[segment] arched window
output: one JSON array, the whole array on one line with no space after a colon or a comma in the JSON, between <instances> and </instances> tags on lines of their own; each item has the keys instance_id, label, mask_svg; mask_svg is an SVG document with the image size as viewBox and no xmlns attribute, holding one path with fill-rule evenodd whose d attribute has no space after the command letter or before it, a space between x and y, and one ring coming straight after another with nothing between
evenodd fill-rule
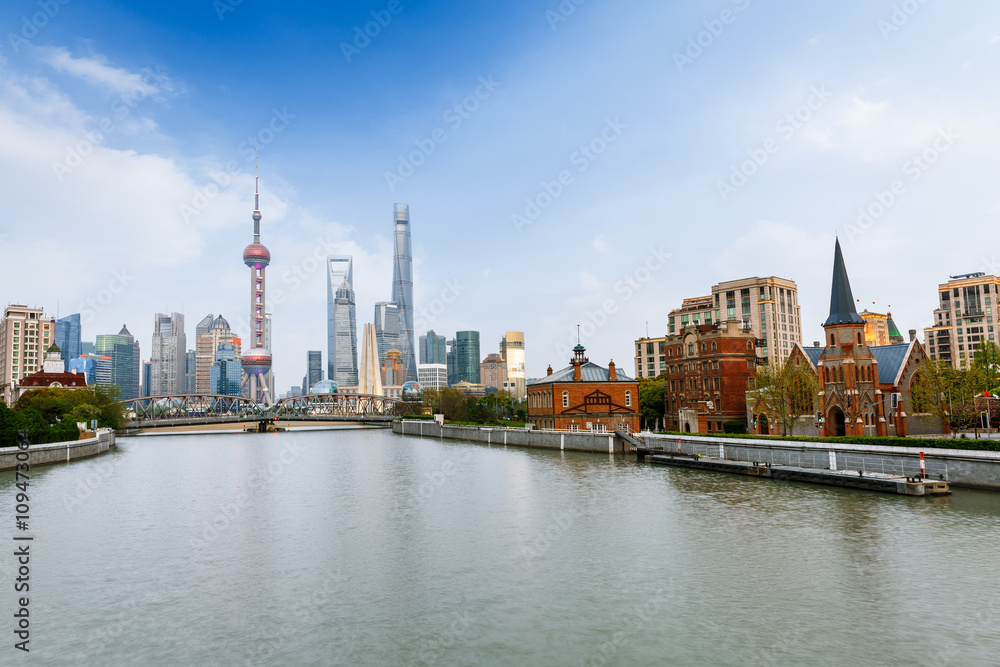
<instances>
[{"instance_id":1,"label":"arched window","mask_svg":"<svg viewBox=\"0 0 1000 667\"><path fill-rule=\"evenodd\" d=\"M707 344L703 342L701 346L702 353L707 351Z\"/></svg>"},{"instance_id":2,"label":"arched window","mask_svg":"<svg viewBox=\"0 0 1000 667\"><path fill-rule=\"evenodd\" d=\"M748 350L752 350L753 349L753 345L752 341L748 340L746 344Z\"/></svg>"},{"instance_id":3,"label":"arched window","mask_svg":"<svg viewBox=\"0 0 1000 667\"><path fill-rule=\"evenodd\" d=\"M844 376L843 367L841 366L842 367L838 367L838 372L839 382L843 383L844 381Z\"/></svg>"},{"instance_id":4,"label":"arched window","mask_svg":"<svg viewBox=\"0 0 1000 667\"><path fill-rule=\"evenodd\" d=\"M567 391L563 391L562 398L563 407L568 409L569 405L569 392Z\"/></svg>"},{"instance_id":5,"label":"arched window","mask_svg":"<svg viewBox=\"0 0 1000 667\"><path fill-rule=\"evenodd\" d=\"M673 348L671 347L667 347L668 357L673 357Z\"/></svg>"},{"instance_id":6,"label":"arched window","mask_svg":"<svg viewBox=\"0 0 1000 667\"><path fill-rule=\"evenodd\" d=\"M834 346L835 344L835 338L834 334L831 333L830 336L830 346Z\"/></svg>"},{"instance_id":7,"label":"arched window","mask_svg":"<svg viewBox=\"0 0 1000 667\"><path fill-rule=\"evenodd\" d=\"M713 351L717 351L718 348L717 343L716 341L712 341L712 349Z\"/></svg>"},{"instance_id":8,"label":"arched window","mask_svg":"<svg viewBox=\"0 0 1000 667\"><path fill-rule=\"evenodd\" d=\"M857 332L857 344L862 344L862 334L859 332Z\"/></svg>"},{"instance_id":9,"label":"arched window","mask_svg":"<svg viewBox=\"0 0 1000 667\"><path fill-rule=\"evenodd\" d=\"M625 396L625 403L626 407L631 407L632 403L632 395L631 391L626 391Z\"/></svg>"}]
</instances>

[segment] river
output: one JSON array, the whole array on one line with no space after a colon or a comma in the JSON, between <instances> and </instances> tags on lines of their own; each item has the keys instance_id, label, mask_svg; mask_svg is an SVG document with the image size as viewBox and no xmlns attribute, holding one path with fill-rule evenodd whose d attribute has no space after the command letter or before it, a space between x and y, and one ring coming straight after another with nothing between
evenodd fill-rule
<instances>
[{"instance_id":1,"label":"river","mask_svg":"<svg viewBox=\"0 0 1000 667\"><path fill-rule=\"evenodd\" d=\"M996 665L1000 654L1000 494L962 489L945 498L912 498L650 466L607 456L517 449L420 438L375 429L118 438L119 448L101 457L31 471L31 654L14 651L14 549L0 561L4 581L1 664L84 665L435 665ZM0 473L0 502L7 542L14 536L14 473Z\"/></svg>"}]
</instances>

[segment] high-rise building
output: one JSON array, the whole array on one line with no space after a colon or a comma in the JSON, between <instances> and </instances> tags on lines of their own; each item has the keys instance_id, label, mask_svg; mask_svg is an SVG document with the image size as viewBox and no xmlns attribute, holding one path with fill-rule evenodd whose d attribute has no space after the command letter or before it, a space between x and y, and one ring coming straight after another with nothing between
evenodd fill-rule
<instances>
[{"instance_id":1,"label":"high-rise building","mask_svg":"<svg viewBox=\"0 0 1000 667\"><path fill-rule=\"evenodd\" d=\"M133 337L124 324L119 334L98 335L96 342L97 354L110 357L112 361L111 383L118 386L120 391L120 400L129 400L139 396L141 366L140 347L138 341Z\"/></svg>"},{"instance_id":2,"label":"high-rise building","mask_svg":"<svg viewBox=\"0 0 1000 667\"><path fill-rule=\"evenodd\" d=\"M457 343L455 338L446 342L447 349L446 352L446 366L447 370L448 386L453 386L459 381L457 367Z\"/></svg>"},{"instance_id":3,"label":"high-rise building","mask_svg":"<svg viewBox=\"0 0 1000 667\"><path fill-rule=\"evenodd\" d=\"M85 374L88 386L98 385L99 386L110 386L112 383L112 361L111 357L94 354L86 354L70 361L70 370Z\"/></svg>"},{"instance_id":4,"label":"high-rise building","mask_svg":"<svg viewBox=\"0 0 1000 667\"><path fill-rule=\"evenodd\" d=\"M81 341L81 355L94 354L96 353L96 346L95 342L89 341Z\"/></svg>"},{"instance_id":5,"label":"high-rise building","mask_svg":"<svg viewBox=\"0 0 1000 667\"><path fill-rule=\"evenodd\" d=\"M434 331L430 330L426 334L419 337L420 361L421 364L447 364L447 342L446 337L436 335Z\"/></svg>"},{"instance_id":6,"label":"high-rise building","mask_svg":"<svg viewBox=\"0 0 1000 667\"><path fill-rule=\"evenodd\" d=\"M307 351L307 375L303 380L302 393L307 394L310 389L323 379L322 366L322 355L321 351Z\"/></svg>"},{"instance_id":7,"label":"high-rise building","mask_svg":"<svg viewBox=\"0 0 1000 667\"><path fill-rule=\"evenodd\" d=\"M241 339L235 337L227 320L220 315L210 323L204 334L198 337L196 355L196 394L212 394L211 368L214 363L219 345L233 345L236 350L238 361L242 361L241 348Z\"/></svg>"},{"instance_id":8,"label":"high-rise building","mask_svg":"<svg viewBox=\"0 0 1000 667\"><path fill-rule=\"evenodd\" d=\"M353 274L353 260L351 256L330 256L327 262L328 307L327 312L328 321L327 336L327 378L345 386L357 384L358 359L355 305ZM337 381L338 369L342 369L351 381Z\"/></svg>"},{"instance_id":9,"label":"high-rise building","mask_svg":"<svg viewBox=\"0 0 1000 667\"><path fill-rule=\"evenodd\" d=\"M492 388L498 391L503 390L507 379L507 369L506 364L498 353L491 353L480 363L480 370L481 382L487 389Z\"/></svg>"},{"instance_id":10,"label":"high-rise building","mask_svg":"<svg viewBox=\"0 0 1000 667\"><path fill-rule=\"evenodd\" d=\"M998 339L994 328L998 314L993 312L1000 299L1000 277L979 272L951 277L949 281L938 285L939 306L933 312L933 326L924 329L927 354L933 359L949 362L956 370L965 370L971 367L973 357L981 344L988 341L997 343Z\"/></svg>"},{"instance_id":11,"label":"high-rise building","mask_svg":"<svg viewBox=\"0 0 1000 667\"><path fill-rule=\"evenodd\" d=\"M375 336L375 329L373 324L365 324L363 330L363 336L357 393L365 395L383 396L383 386L381 378L381 371L378 361L378 354Z\"/></svg>"},{"instance_id":12,"label":"high-rise building","mask_svg":"<svg viewBox=\"0 0 1000 667\"><path fill-rule=\"evenodd\" d=\"M884 314L871 312L866 309L858 314L865 322L865 344L871 347L892 345L905 342L904 338L898 330L892 318L891 313Z\"/></svg>"},{"instance_id":13,"label":"high-rise building","mask_svg":"<svg viewBox=\"0 0 1000 667\"><path fill-rule=\"evenodd\" d=\"M455 358L457 382L466 382L476 385L481 384L480 369L480 335L478 331L461 331L456 334Z\"/></svg>"},{"instance_id":14,"label":"high-rise building","mask_svg":"<svg viewBox=\"0 0 1000 667\"><path fill-rule=\"evenodd\" d=\"M251 329L249 339L250 350L242 355L241 364L247 379L247 396L253 400L265 405L270 405L273 388L269 387L270 372L272 365L272 354L266 346L265 322L266 318L266 270L271 258L269 250L260 242L260 223L262 216L259 207L259 178L255 178L255 206L252 216L254 227L253 242L243 250L243 262L250 270L250 284L251 292L250 315Z\"/></svg>"},{"instance_id":15,"label":"high-rise building","mask_svg":"<svg viewBox=\"0 0 1000 667\"><path fill-rule=\"evenodd\" d=\"M400 349L400 313L398 304L391 302L377 302L375 306L375 318L374 323L380 366L384 365L386 353L391 349Z\"/></svg>"},{"instance_id":16,"label":"high-rise building","mask_svg":"<svg viewBox=\"0 0 1000 667\"><path fill-rule=\"evenodd\" d=\"M210 369L214 359L214 351L215 347L208 336L216 319L213 314L209 314L196 325L195 332L195 352L196 356L195 365L195 384L193 393L210 394Z\"/></svg>"},{"instance_id":17,"label":"high-rise building","mask_svg":"<svg viewBox=\"0 0 1000 667\"><path fill-rule=\"evenodd\" d=\"M524 332L507 331L500 342L500 355L506 365L506 371L508 383L512 383L513 387L512 392L515 398L519 400L526 396L526 361L524 339Z\"/></svg>"},{"instance_id":18,"label":"high-rise building","mask_svg":"<svg viewBox=\"0 0 1000 667\"><path fill-rule=\"evenodd\" d=\"M144 387L148 396L162 396L184 394L186 387L186 335L184 329L184 314L173 313L169 316L157 312L154 319L154 332L152 337L150 380Z\"/></svg>"},{"instance_id":19,"label":"high-rise building","mask_svg":"<svg viewBox=\"0 0 1000 667\"><path fill-rule=\"evenodd\" d=\"M54 332L55 342L62 352L66 372L69 368L69 361L82 355L81 318L80 313L75 313L57 320L54 325Z\"/></svg>"},{"instance_id":20,"label":"high-rise building","mask_svg":"<svg viewBox=\"0 0 1000 667\"><path fill-rule=\"evenodd\" d=\"M723 282L713 286L711 295L684 299L680 307L668 313L667 336L638 339L636 345L645 348L648 353L637 356L635 360L637 377L654 378L667 371L667 358L659 349L666 347L665 339L689 326L708 325L725 321L734 321L754 333L758 362L765 365L773 360L780 364L787 358L796 343L802 344L802 332L797 287L794 281L772 276L763 278L755 277Z\"/></svg>"},{"instance_id":21,"label":"high-rise building","mask_svg":"<svg viewBox=\"0 0 1000 667\"><path fill-rule=\"evenodd\" d=\"M216 351L216 356L210 371L211 393L215 395L228 396L237 396L241 395L242 364L237 354L235 344L220 344Z\"/></svg>"},{"instance_id":22,"label":"high-rise building","mask_svg":"<svg viewBox=\"0 0 1000 667\"><path fill-rule=\"evenodd\" d=\"M405 377L405 366L403 365L401 353L394 348L388 351L384 362L381 368L382 372L382 381L384 387L400 387L406 382Z\"/></svg>"},{"instance_id":23,"label":"high-rise building","mask_svg":"<svg viewBox=\"0 0 1000 667\"><path fill-rule=\"evenodd\" d=\"M358 384L358 369L356 327L356 311L354 290L345 278L335 293L335 316L334 320L335 336L333 352L333 362L334 374L331 379L339 385L353 386Z\"/></svg>"},{"instance_id":24,"label":"high-rise building","mask_svg":"<svg viewBox=\"0 0 1000 667\"><path fill-rule=\"evenodd\" d=\"M152 376L153 362L149 361L142 361L142 376L140 392L142 397L148 397L152 396Z\"/></svg>"},{"instance_id":25,"label":"high-rise building","mask_svg":"<svg viewBox=\"0 0 1000 667\"><path fill-rule=\"evenodd\" d=\"M196 391L196 369L197 355L195 350L187 350L185 354L185 375L184 394L194 394Z\"/></svg>"},{"instance_id":26,"label":"high-rise building","mask_svg":"<svg viewBox=\"0 0 1000 667\"><path fill-rule=\"evenodd\" d=\"M439 389L444 387L448 387L448 379L447 364L422 364L418 365L418 383L422 389Z\"/></svg>"},{"instance_id":27,"label":"high-rise building","mask_svg":"<svg viewBox=\"0 0 1000 667\"><path fill-rule=\"evenodd\" d=\"M44 317L42 308L30 308L23 305L9 305L4 312L4 316L0 323L0 398L9 405L12 403L19 381L42 369L43 352L54 339L54 325L52 321Z\"/></svg>"},{"instance_id":28,"label":"high-rise building","mask_svg":"<svg viewBox=\"0 0 1000 667\"><path fill-rule=\"evenodd\" d=\"M411 235L410 226L409 207L405 204L396 204L394 208L394 263L392 301L399 305L400 317L400 340L397 346L401 353L406 369L406 381L417 381L416 344L414 326Z\"/></svg>"}]
</instances>

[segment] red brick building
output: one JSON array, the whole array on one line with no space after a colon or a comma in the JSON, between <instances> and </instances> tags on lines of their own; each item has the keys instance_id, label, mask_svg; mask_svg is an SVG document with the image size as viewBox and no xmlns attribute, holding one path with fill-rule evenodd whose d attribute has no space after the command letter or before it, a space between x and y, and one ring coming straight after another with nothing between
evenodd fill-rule
<instances>
[{"instance_id":1,"label":"red brick building","mask_svg":"<svg viewBox=\"0 0 1000 667\"><path fill-rule=\"evenodd\" d=\"M585 348L577 344L570 366L554 373L550 365L546 378L530 381L527 387L528 422L538 429L610 431L626 426L632 431L640 431L639 386L637 381L618 372L612 360L607 369L590 362L584 355Z\"/></svg>"},{"instance_id":2,"label":"red brick building","mask_svg":"<svg viewBox=\"0 0 1000 667\"><path fill-rule=\"evenodd\" d=\"M665 421L667 429L692 432L722 432L724 421L738 421L746 425L746 393L750 379L756 376L757 353L755 336L751 330L743 327L737 321L724 321L719 323L687 327L665 339L667 366L664 382L666 389Z\"/></svg>"},{"instance_id":3,"label":"red brick building","mask_svg":"<svg viewBox=\"0 0 1000 667\"><path fill-rule=\"evenodd\" d=\"M64 366L60 349L53 343L46 351L42 370L27 376L21 380L20 386L15 390L14 401L23 393L32 389L49 388L63 388L73 390L87 386L85 373L68 373L64 371Z\"/></svg>"}]
</instances>

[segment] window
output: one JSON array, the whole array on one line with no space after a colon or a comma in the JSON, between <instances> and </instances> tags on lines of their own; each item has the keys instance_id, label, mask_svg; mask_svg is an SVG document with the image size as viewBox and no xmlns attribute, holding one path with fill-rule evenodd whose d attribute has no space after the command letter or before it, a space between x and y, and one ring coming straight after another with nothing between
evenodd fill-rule
<instances>
[{"instance_id":1,"label":"window","mask_svg":"<svg viewBox=\"0 0 1000 667\"><path fill-rule=\"evenodd\" d=\"M712 349L713 351L717 351L718 347L717 345L717 341L712 341Z\"/></svg>"},{"instance_id":2,"label":"window","mask_svg":"<svg viewBox=\"0 0 1000 667\"><path fill-rule=\"evenodd\" d=\"M564 409L569 407L569 395L568 391L564 391L562 395L562 401Z\"/></svg>"},{"instance_id":3,"label":"window","mask_svg":"<svg viewBox=\"0 0 1000 667\"><path fill-rule=\"evenodd\" d=\"M694 345L689 343L688 348L688 355L690 356L694 356Z\"/></svg>"},{"instance_id":4,"label":"window","mask_svg":"<svg viewBox=\"0 0 1000 667\"><path fill-rule=\"evenodd\" d=\"M625 403L626 407L631 407L632 403L632 396L631 391L626 391L625 396Z\"/></svg>"}]
</instances>

